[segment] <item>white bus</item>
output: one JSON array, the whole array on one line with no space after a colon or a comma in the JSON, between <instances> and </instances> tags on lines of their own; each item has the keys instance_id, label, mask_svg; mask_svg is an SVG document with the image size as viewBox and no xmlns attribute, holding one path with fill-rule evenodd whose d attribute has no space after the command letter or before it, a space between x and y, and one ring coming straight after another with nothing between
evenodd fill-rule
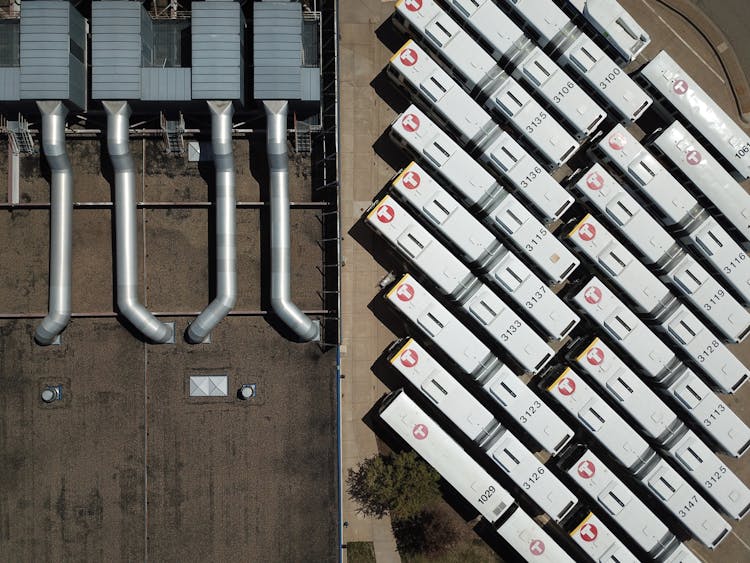
<instances>
[{"instance_id":1,"label":"white bus","mask_svg":"<svg viewBox=\"0 0 750 563\"><path fill-rule=\"evenodd\" d=\"M478 95L486 88L506 79L506 73L499 68L489 54L480 48L470 36L432 0L421 0L419 4L402 1L396 3L393 21L397 27L406 33L415 35L431 45L435 53L445 63L453 77L473 95Z\"/></svg>"},{"instance_id":2,"label":"white bus","mask_svg":"<svg viewBox=\"0 0 750 563\"><path fill-rule=\"evenodd\" d=\"M512 496L453 440L443 429L428 416L400 389L389 395L381 405L379 415L382 420L430 465L480 514L491 523L496 522L515 502Z\"/></svg>"},{"instance_id":3,"label":"white bus","mask_svg":"<svg viewBox=\"0 0 750 563\"><path fill-rule=\"evenodd\" d=\"M567 563L573 561L567 553L525 512L518 507L507 518L498 525L497 532L524 560L533 563Z\"/></svg>"},{"instance_id":4,"label":"white bus","mask_svg":"<svg viewBox=\"0 0 750 563\"><path fill-rule=\"evenodd\" d=\"M453 131L462 143L477 148L474 152L488 168L506 180L526 199L535 207L546 221L555 221L572 204L573 199L533 158L494 123L491 117L438 66L427 53L410 40L392 57L389 66L389 74L398 82L405 85L416 93L422 105L440 122Z\"/></svg>"},{"instance_id":5,"label":"white bus","mask_svg":"<svg viewBox=\"0 0 750 563\"><path fill-rule=\"evenodd\" d=\"M529 142L540 155L544 157L547 162L551 163L550 169L558 168L567 162L580 147L572 136L533 98L512 78L510 77L489 94L485 106L492 114L496 115L509 122L520 135Z\"/></svg>"},{"instance_id":6,"label":"white bus","mask_svg":"<svg viewBox=\"0 0 750 563\"><path fill-rule=\"evenodd\" d=\"M396 4L396 22L408 32L413 32L433 51L445 68L468 93L488 98L485 106L511 124L536 152L555 168L565 163L578 148L577 142L566 132L564 128L547 114L536 100L530 97L515 80L499 68L491 57L447 14L432 0L423 0L418 10L410 10L403 4Z\"/></svg>"},{"instance_id":7,"label":"white bus","mask_svg":"<svg viewBox=\"0 0 750 563\"><path fill-rule=\"evenodd\" d=\"M705 319L717 327L726 338L733 342L740 342L746 337L750 328L750 315L740 303L706 271L704 267L682 249L671 235L637 202L625 190L600 164L595 164L582 175L575 185L578 192L599 211L612 227L633 245L644 263L655 267L669 285L693 305Z\"/></svg>"},{"instance_id":8,"label":"white bus","mask_svg":"<svg viewBox=\"0 0 750 563\"><path fill-rule=\"evenodd\" d=\"M604 509L623 529L627 534L653 558L660 561L666 560L683 547L679 541L641 499L641 494L630 489L596 456L587 449L581 456L574 460L567 472L572 480ZM685 516L677 515L678 519L694 537L712 549L724 539L731 529L706 502L672 471L661 461L650 475L640 480L657 500L673 514L683 509ZM670 495L664 490L668 486L674 488ZM680 505L684 500L686 509Z\"/></svg>"},{"instance_id":9,"label":"white bus","mask_svg":"<svg viewBox=\"0 0 750 563\"><path fill-rule=\"evenodd\" d=\"M650 36L624 8L615 0L568 0L570 5L574 7L599 33L611 46L615 48L626 63L632 62L651 42Z\"/></svg>"},{"instance_id":10,"label":"white bus","mask_svg":"<svg viewBox=\"0 0 750 563\"><path fill-rule=\"evenodd\" d=\"M637 558L593 512L589 513L569 534L578 547L594 562L629 563L640 563Z\"/></svg>"},{"instance_id":11,"label":"white bus","mask_svg":"<svg viewBox=\"0 0 750 563\"><path fill-rule=\"evenodd\" d=\"M405 342L400 340L391 347L396 352L390 355L390 361L394 368L446 416L462 433L479 446L510 480L556 522L566 518L578 500L541 461L515 436L498 422L487 409L422 347L409 337ZM544 429L530 430L531 435Z\"/></svg>"},{"instance_id":12,"label":"white bus","mask_svg":"<svg viewBox=\"0 0 750 563\"><path fill-rule=\"evenodd\" d=\"M552 0L502 0L506 5L514 10L539 37L538 42L540 46L559 53L558 62L577 73L604 102L626 122L636 121L652 103L651 98L607 55L586 35L577 28Z\"/></svg>"},{"instance_id":13,"label":"white bus","mask_svg":"<svg viewBox=\"0 0 750 563\"><path fill-rule=\"evenodd\" d=\"M566 279L580 263L563 244L513 196L502 188L495 179L454 142L422 112L412 105L391 124L390 134L395 141L423 160L453 188L464 204L471 209L480 210L486 224L507 238L530 259L549 280L557 283Z\"/></svg>"},{"instance_id":14,"label":"white bus","mask_svg":"<svg viewBox=\"0 0 750 563\"><path fill-rule=\"evenodd\" d=\"M513 497L454 441L437 423L421 411L417 406L401 389L388 396L381 406L379 416L385 423L439 473L443 479L489 522L494 524L498 522L497 533L523 557L529 561L574 563L559 545L555 542L527 515L515 505Z\"/></svg>"},{"instance_id":15,"label":"white bus","mask_svg":"<svg viewBox=\"0 0 750 563\"><path fill-rule=\"evenodd\" d=\"M436 286L441 293L466 309L483 324L502 349L514 359L523 369L535 373L555 354L542 338L497 296L476 278L462 262L428 232L405 210L388 195L375 204L367 214L366 223L389 242L403 257L422 271ZM505 329L499 334L500 327L515 327L511 334Z\"/></svg>"},{"instance_id":16,"label":"white bus","mask_svg":"<svg viewBox=\"0 0 750 563\"><path fill-rule=\"evenodd\" d=\"M710 208L714 208L743 236L746 241L750 241L750 195L688 131L680 122L676 121L654 139L653 143L693 185L704 197Z\"/></svg>"},{"instance_id":17,"label":"white bus","mask_svg":"<svg viewBox=\"0 0 750 563\"><path fill-rule=\"evenodd\" d=\"M661 51L655 58L642 68L641 75L652 90L668 103L667 111L674 110L699 134L708 142L708 148L714 150L729 165L736 176L741 179L750 178L750 138L716 103L665 51Z\"/></svg>"},{"instance_id":18,"label":"white bus","mask_svg":"<svg viewBox=\"0 0 750 563\"><path fill-rule=\"evenodd\" d=\"M575 360L576 367L593 380L599 389L620 407L643 433L661 445L660 450L676 462L685 475L720 506L725 513L736 519L741 519L750 506L750 491L726 465L695 434L682 423L668 406L630 370L622 369L616 373L600 368L607 360L607 352L594 341Z\"/></svg>"},{"instance_id":19,"label":"white bus","mask_svg":"<svg viewBox=\"0 0 750 563\"><path fill-rule=\"evenodd\" d=\"M683 435L682 424L673 412L656 398L630 366L604 341L596 337L575 359L575 364L603 387L611 397L616 399L627 413L639 422L644 432L651 436L659 443L669 447L678 442ZM689 370L685 369L672 384L661 388L661 393L665 395L699 428L700 432L725 452L735 457L741 456L750 447L750 428L714 393Z\"/></svg>"},{"instance_id":20,"label":"white bus","mask_svg":"<svg viewBox=\"0 0 750 563\"><path fill-rule=\"evenodd\" d=\"M436 180L421 166L417 162L412 162L397 174L391 184L391 193L413 211L423 218L458 254L466 264L485 273L504 255L508 252L500 240L471 213L464 207Z\"/></svg>"},{"instance_id":21,"label":"white bus","mask_svg":"<svg viewBox=\"0 0 750 563\"><path fill-rule=\"evenodd\" d=\"M638 311L652 319L660 331L669 337L673 344L686 353L701 372L705 373L718 388L727 393L734 393L750 376L747 369L721 341L684 305L679 302L666 286L609 233L603 225L591 216L587 214L569 234L568 238L575 247L595 264L599 270L630 298Z\"/></svg>"},{"instance_id":22,"label":"white bus","mask_svg":"<svg viewBox=\"0 0 750 563\"><path fill-rule=\"evenodd\" d=\"M547 388L548 394L585 428L608 452L616 461L636 476L655 460L656 454L642 437L590 386L568 366Z\"/></svg>"},{"instance_id":23,"label":"white bus","mask_svg":"<svg viewBox=\"0 0 750 563\"><path fill-rule=\"evenodd\" d=\"M416 94L430 113L439 121L448 126L461 144L471 147L482 146L486 141L499 135L500 129L489 114L440 67L426 51L410 39L390 58L387 72L391 78L399 84L407 87L411 93Z\"/></svg>"},{"instance_id":24,"label":"white bus","mask_svg":"<svg viewBox=\"0 0 750 563\"><path fill-rule=\"evenodd\" d=\"M545 449L554 455L562 449L574 434L551 409L512 371L498 360L497 356L470 331L441 305L409 275L405 275L385 296L391 305L432 342L464 373L469 375L488 391L488 395ZM495 389L496 384L502 391Z\"/></svg>"},{"instance_id":25,"label":"white bus","mask_svg":"<svg viewBox=\"0 0 750 563\"><path fill-rule=\"evenodd\" d=\"M655 205L664 224L687 231L687 237L692 245L724 278L738 293L746 303L750 301L750 261L741 247L705 210L669 172L661 166L625 128L618 125L598 143L598 149L605 158L619 169L622 174L629 178L640 194Z\"/></svg>"},{"instance_id":26,"label":"white bus","mask_svg":"<svg viewBox=\"0 0 750 563\"><path fill-rule=\"evenodd\" d=\"M589 450L585 450L580 457L576 455L565 461L565 465L572 463L566 472L573 482L615 522L627 536L654 560L661 561L678 548L680 542L658 516L654 514L644 501L632 491L602 462Z\"/></svg>"},{"instance_id":27,"label":"white bus","mask_svg":"<svg viewBox=\"0 0 750 563\"><path fill-rule=\"evenodd\" d=\"M557 340L564 338L580 321L579 317L517 256L504 247L493 234L451 196L420 166L412 162L391 183L391 192L413 212L424 220L447 246L471 266L478 270L481 278L492 287L508 295L545 334Z\"/></svg>"},{"instance_id":28,"label":"white bus","mask_svg":"<svg viewBox=\"0 0 750 563\"><path fill-rule=\"evenodd\" d=\"M607 115L567 74L524 34L522 30L491 0L450 0L452 11L456 18L466 23L477 36L485 43L494 59L504 66L516 80L526 85L535 92L569 124L577 138L581 141L593 133Z\"/></svg>"},{"instance_id":29,"label":"white bus","mask_svg":"<svg viewBox=\"0 0 750 563\"><path fill-rule=\"evenodd\" d=\"M681 364L672 351L605 285L598 278L594 277L573 296L573 303L593 322L620 345L640 369L651 379L657 382L665 382L672 379Z\"/></svg>"},{"instance_id":30,"label":"white bus","mask_svg":"<svg viewBox=\"0 0 750 563\"><path fill-rule=\"evenodd\" d=\"M663 459L660 459L652 469L640 478L641 483L651 492L655 499L671 513L694 538L710 549L714 549L724 540L732 528L707 501L681 476Z\"/></svg>"}]
</instances>

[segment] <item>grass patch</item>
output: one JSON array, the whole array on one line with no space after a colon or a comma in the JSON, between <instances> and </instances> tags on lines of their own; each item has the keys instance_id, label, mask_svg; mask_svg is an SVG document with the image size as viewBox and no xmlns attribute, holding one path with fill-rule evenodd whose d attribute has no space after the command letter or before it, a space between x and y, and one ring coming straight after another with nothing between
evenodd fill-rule
<instances>
[{"instance_id":1,"label":"grass patch","mask_svg":"<svg viewBox=\"0 0 750 563\"><path fill-rule=\"evenodd\" d=\"M347 542L347 561L350 563L376 563L374 548L373 542Z\"/></svg>"},{"instance_id":2,"label":"grass patch","mask_svg":"<svg viewBox=\"0 0 750 563\"><path fill-rule=\"evenodd\" d=\"M431 557L420 555L402 556L402 563L498 563L503 560L481 539L463 541L449 550L445 554L435 557Z\"/></svg>"}]
</instances>

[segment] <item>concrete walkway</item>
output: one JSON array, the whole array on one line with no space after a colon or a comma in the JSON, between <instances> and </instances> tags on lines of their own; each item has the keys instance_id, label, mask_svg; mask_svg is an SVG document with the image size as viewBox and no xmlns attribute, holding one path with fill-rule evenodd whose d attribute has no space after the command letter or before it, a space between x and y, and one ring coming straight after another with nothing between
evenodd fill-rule
<instances>
[{"instance_id":1,"label":"concrete walkway","mask_svg":"<svg viewBox=\"0 0 750 563\"><path fill-rule=\"evenodd\" d=\"M367 307L379 291L378 283L386 273L367 251L348 234L351 228L360 218L374 196L394 173L373 150L372 144L387 128L395 114L377 95L369 84L387 63L392 54L378 40L374 32L393 12L393 3L379 0L345 0L340 2L341 146L342 231L344 235L342 252L345 263L342 273L342 319L344 326L342 353L342 412L343 468L344 476L362 460L379 452L375 433L361 420L387 389L373 374L370 367L395 337L371 312ZM380 520L361 516L345 494L342 518L350 524L344 529L343 542L373 540L378 563L400 562L393 536L390 518Z\"/></svg>"}]
</instances>

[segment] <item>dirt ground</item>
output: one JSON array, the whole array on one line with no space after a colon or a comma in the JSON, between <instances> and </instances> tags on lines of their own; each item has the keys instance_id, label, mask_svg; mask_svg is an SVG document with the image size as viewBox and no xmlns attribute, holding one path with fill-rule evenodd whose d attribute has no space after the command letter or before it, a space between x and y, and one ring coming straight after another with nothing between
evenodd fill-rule
<instances>
[{"instance_id":1,"label":"dirt ground","mask_svg":"<svg viewBox=\"0 0 750 563\"><path fill-rule=\"evenodd\" d=\"M282 337L267 317L228 317L212 332L212 344L189 346L182 337L191 316L162 319L176 321L177 345L147 346L115 318L98 319L74 318L64 333L62 345L42 348L31 341L38 320L0 320L0 467L0 561L335 561L337 537L335 351L324 352L317 344L295 344ZM146 281L140 294L152 312L199 312L210 300L210 211L206 209L151 209L139 214L141 275ZM47 307L49 211L42 210L0 211L0 313L45 312ZM114 311L112 209L77 209L74 213L73 304L75 313ZM147 172L139 199L147 201L211 201L212 166L161 156L157 140L130 142L140 177L143 161ZM266 209L240 209L237 213L239 310L267 309L268 243ZM320 223L315 209L293 209L292 297L302 309L321 310ZM77 202L112 200L107 158L97 141L77 140L69 142ZM235 142L238 201L264 201L265 154L262 138ZM31 157L22 160L22 202L49 202L49 185L43 160ZM187 381L191 374L226 374L229 378L229 398L188 399ZM291 162L291 201L312 200L307 164ZM42 387L49 384L63 384L63 400L46 406L38 399ZM246 403L233 395L242 383L257 383L257 396ZM5 147L0 148L0 169L7 170Z\"/></svg>"}]
</instances>

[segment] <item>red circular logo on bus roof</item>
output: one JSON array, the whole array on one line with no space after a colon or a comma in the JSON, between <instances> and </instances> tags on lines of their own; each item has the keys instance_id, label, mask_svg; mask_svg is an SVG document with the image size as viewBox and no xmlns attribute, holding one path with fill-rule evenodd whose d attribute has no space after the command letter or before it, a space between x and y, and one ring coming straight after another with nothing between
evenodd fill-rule
<instances>
[{"instance_id":1,"label":"red circular logo on bus roof","mask_svg":"<svg viewBox=\"0 0 750 563\"><path fill-rule=\"evenodd\" d=\"M411 285L407 283L403 283L398 287L396 292L398 299L404 302L408 302L413 298L415 293L414 289Z\"/></svg>"},{"instance_id":2,"label":"red circular logo on bus roof","mask_svg":"<svg viewBox=\"0 0 750 563\"><path fill-rule=\"evenodd\" d=\"M393 208L390 205L384 204L377 209L376 215L379 221L383 223L390 223L394 219L395 215Z\"/></svg>"},{"instance_id":3,"label":"red circular logo on bus roof","mask_svg":"<svg viewBox=\"0 0 750 563\"><path fill-rule=\"evenodd\" d=\"M686 153L686 162L691 165L699 165L702 161L702 156L700 152L696 150L691 150Z\"/></svg>"},{"instance_id":4,"label":"red circular logo on bus roof","mask_svg":"<svg viewBox=\"0 0 750 563\"><path fill-rule=\"evenodd\" d=\"M586 523L581 529L579 533L582 539L587 542L592 542L597 538L598 534L598 530L595 525L590 523Z\"/></svg>"},{"instance_id":5,"label":"red circular logo on bus roof","mask_svg":"<svg viewBox=\"0 0 750 563\"><path fill-rule=\"evenodd\" d=\"M404 0L404 4L409 11L415 12L420 10L423 4L423 0Z\"/></svg>"},{"instance_id":6,"label":"red circular logo on bus roof","mask_svg":"<svg viewBox=\"0 0 750 563\"><path fill-rule=\"evenodd\" d=\"M578 232L579 237L584 241L589 241L593 240L596 236L597 231L594 225L589 223L585 223L579 227Z\"/></svg>"},{"instance_id":7,"label":"red circular logo on bus roof","mask_svg":"<svg viewBox=\"0 0 750 563\"><path fill-rule=\"evenodd\" d=\"M604 180L602 176L597 172L591 172L586 178L586 184L589 189L594 190L598 190L602 188L604 184Z\"/></svg>"},{"instance_id":8,"label":"red circular logo on bus roof","mask_svg":"<svg viewBox=\"0 0 750 563\"><path fill-rule=\"evenodd\" d=\"M593 347L586 353L586 358L589 364L596 366L600 365L604 360L604 354L602 350L597 347Z\"/></svg>"},{"instance_id":9,"label":"red circular logo on bus roof","mask_svg":"<svg viewBox=\"0 0 750 563\"><path fill-rule=\"evenodd\" d=\"M673 84L672 88L675 93L679 95L683 95L689 90L688 84L685 80L681 79L677 79Z\"/></svg>"},{"instance_id":10,"label":"red circular logo on bus roof","mask_svg":"<svg viewBox=\"0 0 750 563\"><path fill-rule=\"evenodd\" d=\"M406 188L410 190L418 188L421 182L421 176L416 172L412 171L408 171L402 178L402 183Z\"/></svg>"},{"instance_id":11,"label":"red circular logo on bus roof","mask_svg":"<svg viewBox=\"0 0 750 563\"><path fill-rule=\"evenodd\" d=\"M573 394L576 390L576 386L575 381L571 379L566 377L560 381L557 387L558 391L564 396L569 396Z\"/></svg>"},{"instance_id":12,"label":"red circular logo on bus roof","mask_svg":"<svg viewBox=\"0 0 750 563\"><path fill-rule=\"evenodd\" d=\"M608 141L610 147L616 150L622 150L627 143L627 140L623 134L619 133L615 133L611 135Z\"/></svg>"},{"instance_id":13,"label":"red circular logo on bus roof","mask_svg":"<svg viewBox=\"0 0 750 563\"><path fill-rule=\"evenodd\" d=\"M411 48L406 48L399 54L399 59L403 65L409 67L414 65L418 60L418 53Z\"/></svg>"},{"instance_id":14,"label":"red circular logo on bus roof","mask_svg":"<svg viewBox=\"0 0 750 563\"><path fill-rule=\"evenodd\" d=\"M404 129L408 132L413 132L419 129L420 124L420 120L416 115L412 114L408 114L403 117L401 122Z\"/></svg>"},{"instance_id":15,"label":"red circular logo on bus roof","mask_svg":"<svg viewBox=\"0 0 750 563\"><path fill-rule=\"evenodd\" d=\"M429 433L427 426L423 424L419 423L414 426L412 432L413 436L418 440L423 440L427 438Z\"/></svg>"},{"instance_id":16,"label":"red circular logo on bus roof","mask_svg":"<svg viewBox=\"0 0 750 563\"><path fill-rule=\"evenodd\" d=\"M592 461L584 460L578 464L577 468L577 472L579 476L585 479L589 479L595 475L595 466Z\"/></svg>"},{"instance_id":17,"label":"red circular logo on bus roof","mask_svg":"<svg viewBox=\"0 0 750 563\"><path fill-rule=\"evenodd\" d=\"M584 297L587 302L591 304L597 304L602 298L602 294L601 290L597 287L592 286L586 289L584 293Z\"/></svg>"},{"instance_id":18,"label":"red circular logo on bus roof","mask_svg":"<svg viewBox=\"0 0 750 563\"><path fill-rule=\"evenodd\" d=\"M545 545L543 541L538 539L535 539L530 542L529 546L529 550L533 556L537 556L542 555L545 551Z\"/></svg>"},{"instance_id":19,"label":"red circular logo on bus roof","mask_svg":"<svg viewBox=\"0 0 750 563\"><path fill-rule=\"evenodd\" d=\"M417 352L411 349L405 349L400 356L400 360L401 364L407 368L413 368L418 363L419 359Z\"/></svg>"}]
</instances>

